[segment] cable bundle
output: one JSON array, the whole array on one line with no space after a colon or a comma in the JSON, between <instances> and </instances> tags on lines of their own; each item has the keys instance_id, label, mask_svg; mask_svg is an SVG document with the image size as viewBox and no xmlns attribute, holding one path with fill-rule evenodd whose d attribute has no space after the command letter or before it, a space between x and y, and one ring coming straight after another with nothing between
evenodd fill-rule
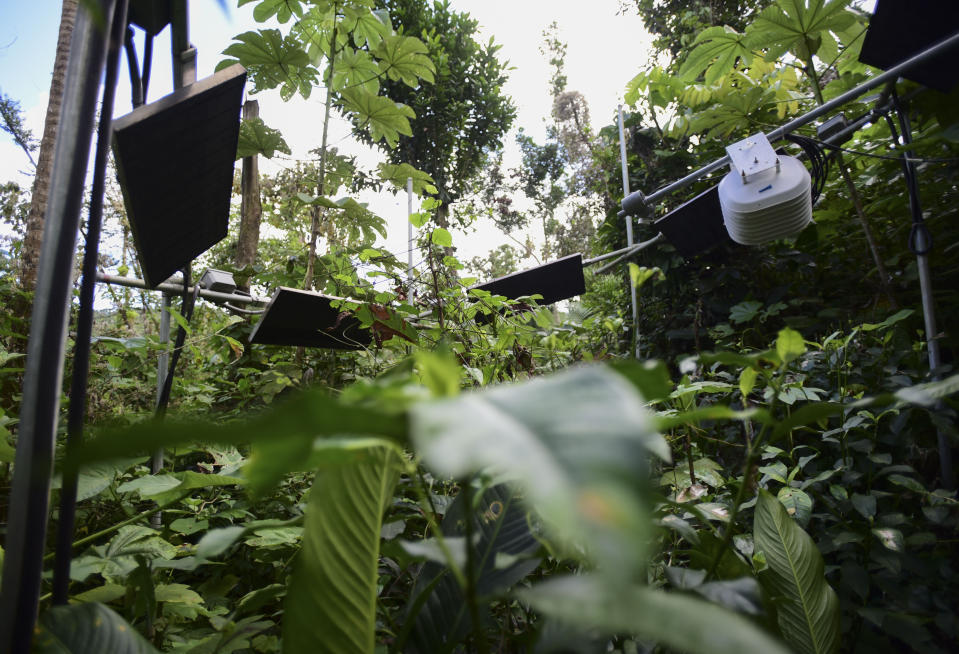
<instances>
[{"instance_id":1,"label":"cable bundle","mask_svg":"<svg viewBox=\"0 0 959 654\"><path fill-rule=\"evenodd\" d=\"M800 146L810 161L811 193L812 204L815 205L824 187L829 171L829 157L824 153L821 145L814 139L796 134L786 134L785 139Z\"/></svg>"}]
</instances>

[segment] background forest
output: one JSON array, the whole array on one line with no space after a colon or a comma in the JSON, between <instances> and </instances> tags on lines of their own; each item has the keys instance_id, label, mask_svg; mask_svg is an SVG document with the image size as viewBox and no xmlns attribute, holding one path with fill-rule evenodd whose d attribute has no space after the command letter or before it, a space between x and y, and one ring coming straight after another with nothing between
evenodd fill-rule
<instances>
[{"instance_id":1,"label":"background forest","mask_svg":"<svg viewBox=\"0 0 959 654\"><path fill-rule=\"evenodd\" d=\"M264 91L324 98L313 158L260 174L256 165L290 150L279 125L244 112L229 236L192 266L226 270L256 296L285 285L347 298L338 308L372 331L373 343L356 351L252 345L247 342L258 317L201 301L188 324L178 297L168 311L186 334L165 420L155 420L160 294L103 284L94 329L85 447L57 462L53 507L63 470L79 470L79 499L68 606L51 606L47 575L34 648L42 652L730 652L955 652L959 523L954 464L942 466L937 440L956 446L955 320L959 309L959 97L901 80L894 88L911 122L939 334L925 334L902 143L882 115L825 155L830 168L810 226L795 238L752 248L727 241L687 258L665 240L602 271L587 267L585 294L550 307L470 289L475 283L578 252L587 258L626 246L617 116L590 117L588 99L566 82L565 45L554 28L541 35L554 104L544 141L519 131L517 165L503 159L516 108L502 88L510 69L494 41L479 41L476 21L446 3L421 0L239 0L261 27L238 35L221 59L247 67L249 99ZM725 145L784 123L877 74L857 59L870 14L849 0L623 0L623 12L639 12L655 43L647 67L622 72L629 189L650 192L723 155ZM37 251L38 193L9 182L0 187L0 211L8 232L0 257L0 486L0 522L6 520ZM417 198L413 276L407 276L407 256L381 247L388 222L355 198L366 189L405 190L409 178ZM118 187L110 189L101 271L142 278ZM342 152L327 134L332 118L349 119L356 137L379 152L375 166ZM637 243L657 236L653 221L716 183L715 176L671 197L634 223ZM4 131L43 166L40 140L24 129L14 99L2 97ZM459 258L456 245L494 227L504 242L485 257ZM849 118L874 109L874 94L842 108ZM149 453L159 447L166 453L164 470L151 475ZM938 341L944 364L929 371L929 338ZM631 322L630 279L640 294L639 324ZM59 515L51 515L49 553Z\"/></svg>"}]
</instances>

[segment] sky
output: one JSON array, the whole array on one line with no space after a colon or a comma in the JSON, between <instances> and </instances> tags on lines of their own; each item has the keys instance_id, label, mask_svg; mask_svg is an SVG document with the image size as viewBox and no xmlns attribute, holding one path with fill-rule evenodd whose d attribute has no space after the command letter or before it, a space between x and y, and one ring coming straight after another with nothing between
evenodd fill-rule
<instances>
[{"instance_id":1,"label":"sky","mask_svg":"<svg viewBox=\"0 0 959 654\"><path fill-rule=\"evenodd\" d=\"M594 125L601 126L613 121L626 84L645 63L650 40L637 14L621 11L621 0L593 0L588 3L566 0L453 0L452 7L477 19L482 40L492 37L502 46L499 55L511 65L506 91L518 108L514 131L521 127L536 139L542 140L551 103L548 83L550 70L545 56L540 51L544 31L553 20L558 24L560 39L567 43L566 71L569 89L581 91L589 104ZM37 0L33 2L8 1L0 4L0 91L21 103L29 127L39 139L42 129L59 23L60 3L53 0ZM191 42L198 48L198 79L210 75L235 35L257 27L252 18L253 3L225 12L215 0L191 0L190 5ZM309 100L282 101L276 91L249 97L259 99L261 116L266 123L280 129L293 150L293 158L306 156L309 150L319 145L321 137L323 93L314 93ZM389 237L383 245L395 253L406 249L406 197L383 193L359 198L389 221ZM28 187L30 177L21 173L31 168L26 157L6 134L0 134L0 182L14 180ZM168 29L163 31L155 41L153 73L148 100L155 100L171 91ZM456 242L461 259L484 254L506 239L491 230L481 230L467 238L461 234ZM370 163L382 160L350 142L349 126L342 119L333 125L330 142ZM129 90L124 60L116 104L117 117L130 111ZM260 163L261 171L271 172L277 166L293 165L288 159ZM506 158L515 157L515 148L510 146ZM504 140L511 145L513 132ZM142 57L142 43L137 50Z\"/></svg>"}]
</instances>

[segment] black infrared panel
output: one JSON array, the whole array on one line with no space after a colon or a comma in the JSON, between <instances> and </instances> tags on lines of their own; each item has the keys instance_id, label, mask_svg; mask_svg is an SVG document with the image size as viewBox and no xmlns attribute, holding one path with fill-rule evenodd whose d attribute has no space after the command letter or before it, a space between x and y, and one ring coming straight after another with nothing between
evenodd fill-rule
<instances>
[{"instance_id":1,"label":"black infrared panel","mask_svg":"<svg viewBox=\"0 0 959 654\"><path fill-rule=\"evenodd\" d=\"M150 287L155 287L227 235L241 109L246 70L237 64L114 120L113 152L128 217L145 280Z\"/></svg>"},{"instance_id":2,"label":"black infrared panel","mask_svg":"<svg viewBox=\"0 0 959 654\"><path fill-rule=\"evenodd\" d=\"M259 322L250 335L250 343L278 345L316 347L331 349L356 350L369 345L372 340L370 331L362 329L359 322L354 316L341 313L346 310L333 307L332 302L340 299L310 291L281 287L276 290Z\"/></svg>"},{"instance_id":3,"label":"black infrared panel","mask_svg":"<svg viewBox=\"0 0 959 654\"><path fill-rule=\"evenodd\" d=\"M585 293L585 282L581 254L577 253L531 269L515 273L472 287L512 299L538 294L543 296L537 302L542 305L550 304Z\"/></svg>"},{"instance_id":4,"label":"black infrared panel","mask_svg":"<svg viewBox=\"0 0 959 654\"><path fill-rule=\"evenodd\" d=\"M730 240L723 221L717 186L700 194L656 221L654 225L683 256L688 258L705 251L716 245Z\"/></svg>"},{"instance_id":5,"label":"black infrared panel","mask_svg":"<svg viewBox=\"0 0 959 654\"><path fill-rule=\"evenodd\" d=\"M959 0L878 0L865 35L859 59L862 62L881 69L888 69L959 31ZM959 45L931 59L925 61L903 74L908 79L943 92L949 92L959 81Z\"/></svg>"}]
</instances>

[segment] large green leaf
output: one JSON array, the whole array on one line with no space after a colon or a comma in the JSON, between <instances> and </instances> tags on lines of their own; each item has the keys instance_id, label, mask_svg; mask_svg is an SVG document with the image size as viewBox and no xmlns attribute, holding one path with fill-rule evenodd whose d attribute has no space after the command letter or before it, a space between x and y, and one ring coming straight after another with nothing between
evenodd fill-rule
<instances>
[{"instance_id":1,"label":"large green leaf","mask_svg":"<svg viewBox=\"0 0 959 654\"><path fill-rule=\"evenodd\" d=\"M129 428L106 431L85 444L82 450L69 463L74 465L154 450L161 447L172 447L199 442L238 445L267 441L306 439L310 443L319 436L374 435L401 440L405 438L407 427L403 417L386 413L371 407L354 407L340 402L321 391L302 393L296 397L280 403L249 419L234 422L180 421L169 419L163 422L149 421Z\"/></svg>"},{"instance_id":2,"label":"large green leaf","mask_svg":"<svg viewBox=\"0 0 959 654\"><path fill-rule=\"evenodd\" d=\"M807 62L816 53L823 42L823 36L828 36L828 32L839 32L851 26L855 21L855 15L846 10L849 0L779 0L763 10L746 31L751 43L758 47L767 48L766 60L773 61L789 50Z\"/></svg>"},{"instance_id":3,"label":"large green leaf","mask_svg":"<svg viewBox=\"0 0 959 654\"><path fill-rule=\"evenodd\" d=\"M341 100L347 111L356 114L357 122L360 128L369 128L373 141L385 140L393 148L401 135L412 136L409 120L415 118L415 114L411 108L405 105L396 103L388 98L372 94L358 87L345 89L341 94Z\"/></svg>"},{"instance_id":4,"label":"large green leaf","mask_svg":"<svg viewBox=\"0 0 959 654\"><path fill-rule=\"evenodd\" d=\"M43 613L40 617L33 650L37 654L89 654L95 652L115 654L152 654L157 652L135 629L116 613L104 605L94 602L73 605L55 606Z\"/></svg>"},{"instance_id":5,"label":"large green leaf","mask_svg":"<svg viewBox=\"0 0 959 654\"><path fill-rule=\"evenodd\" d=\"M458 477L486 468L522 483L530 502L559 541L584 546L589 556L611 574L627 577L645 566L644 543L650 527L644 508L643 495L646 490L650 453L669 459L668 445L654 429L641 397L627 380L615 373L597 366L572 369L551 377L465 394L459 397L417 405L411 409L411 434L427 464L443 476Z\"/></svg>"},{"instance_id":6,"label":"large green leaf","mask_svg":"<svg viewBox=\"0 0 959 654\"><path fill-rule=\"evenodd\" d=\"M329 446L330 461L319 469L311 492L306 514L301 552L296 562L285 604L283 627L283 652L299 652L348 654L373 652L376 621L377 571L382 515L389 502L403 462L402 453L394 444L384 441L359 443L340 443Z\"/></svg>"},{"instance_id":7,"label":"large green leaf","mask_svg":"<svg viewBox=\"0 0 959 654\"><path fill-rule=\"evenodd\" d=\"M764 553L769 573L761 575L760 580L778 606L778 623L784 637L797 651L807 654L826 654L837 650L840 643L840 616L839 601L834 591L825 580L823 559L812 539L789 515L782 503L766 491L761 490L755 512L754 523L755 551Z\"/></svg>"},{"instance_id":8,"label":"large green leaf","mask_svg":"<svg viewBox=\"0 0 959 654\"><path fill-rule=\"evenodd\" d=\"M781 329L778 334L775 346L776 351L781 361L785 364L797 358L806 352L806 347L805 342L800 333L788 327Z\"/></svg>"},{"instance_id":9,"label":"large green leaf","mask_svg":"<svg viewBox=\"0 0 959 654\"><path fill-rule=\"evenodd\" d=\"M705 81L707 85L712 85L733 68L737 60L742 58L747 65L752 60L752 51L744 35L728 26L714 26L702 31L694 42L695 47L691 50L680 70L679 77L690 82L705 71Z\"/></svg>"},{"instance_id":10,"label":"large green leaf","mask_svg":"<svg viewBox=\"0 0 959 654\"><path fill-rule=\"evenodd\" d=\"M425 44L417 38L400 35L385 36L373 52L380 61L380 68L393 80L397 81L401 80L407 85L413 88L417 88L420 79L433 83L435 68L428 56L428 50Z\"/></svg>"},{"instance_id":11,"label":"large green leaf","mask_svg":"<svg viewBox=\"0 0 959 654\"><path fill-rule=\"evenodd\" d=\"M748 619L718 605L690 595L654 590L646 586L610 586L606 580L594 574L556 578L519 593L520 597L545 615L590 629L600 630L608 634L631 633L656 641L678 651L706 654L742 654L746 652L769 654L788 654L788 649Z\"/></svg>"},{"instance_id":12,"label":"large green leaf","mask_svg":"<svg viewBox=\"0 0 959 654\"><path fill-rule=\"evenodd\" d=\"M361 47L367 45L371 48L375 48L383 38L388 36L392 32L388 12L372 11L366 7L354 7L346 6L343 10L344 18L339 26L351 35L356 46Z\"/></svg>"},{"instance_id":13,"label":"large green leaf","mask_svg":"<svg viewBox=\"0 0 959 654\"><path fill-rule=\"evenodd\" d=\"M309 56L297 40L289 36L285 37L276 28L267 30L249 31L236 36L236 42L227 47L222 53L236 58L222 61L216 66L218 70L238 62L247 69L255 93L281 86L281 97L286 101L298 92L305 98L309 97L313 87L319 80L319 73L310 63Z\"/></svg>"},{"instance_id":14,"label":"large green leaf","mask_svg":"<svg viewBox=\"0 0 959 654\"><path fill-rule=\"evenodd\" d=\"M299 17L303 15L303 8L298 0L261 0L254 9L253 14L254 19L258 22L266 22L275 15L278 21L282 24L287 23L293 15ZM256 0L240 0L237 6L242 6Z\"/></svg>"},{"instance_id":15,"label":"large green leaf","mask_svg":"<svg viewBox=\"0 0 959 654\"><path fill-rule=\"evenodd\" d=\"M538 566L539 558L530 556L540 548L540 543L530 530L527 513L508 486L498 485L487 489L477 498L474 509L469 509L464 500L466 494L461 492L446 513L441 527L445 538L464 538L467 513L473 522L474 542L472 546L477 569L475 575L477 593L484 597L502 592L523 578ZM469 630L470 626L463 590L446 567L434 562L427 562L418 576L410 600L407 619L413 621L409 643L414 650L423 654L444 651L462 639ZM419 596L423 593L429 593L425 599Z\"/></svg>"},{"instance_id":16,"label":"large green leaf","mask_svg":"<svg viewBox=\"0 0 959 654\"><path fill-rule=\"evenodd\" d=\"M0 462L5 463L12 463L15 459L15 450L13 446L11 446L8 440L9 432L4 426L0 425Z\"/></svg>"},{"instance_id":17,"label":"large green leaf","mask_svg":"<svg viewBox=\"0 0 959 654\"><path fill-rule=\"evenodd\" d=\"M418 169L407 163L396 164L380 163L378 169L381 179L390 183L398 189L405 190L408 178L412 180L414 193L420 195L424 193L436 194L437 190L433 178L427 173Z\"/></svg>"},{"instance_id":18,"label":"large green leaf","mask_svg":"<svg viewBox=\"0 0 959 654\"><path fill-rule=\"evenodd\" d=\"M269 127L258 117L251 119L246 119L241 122L236 159L241 159L249 156L262 155L269 159L273 157L277 151L290 155L291 151L289 147L278 130Z\"/></svg>"},{"instance_id":19,"label":"large green leaf","mask_svg":"<svg viewBox=\"0 0 959 654\"><path fill-rule=\"evenodd\" d=\"M358 86L368 93L376 94L379 89L379 80L381 73L379 67L370 54L364 50L348 50L337 53L332 84L334 90L339 91Z\"/></svg>"}]
</instances>

